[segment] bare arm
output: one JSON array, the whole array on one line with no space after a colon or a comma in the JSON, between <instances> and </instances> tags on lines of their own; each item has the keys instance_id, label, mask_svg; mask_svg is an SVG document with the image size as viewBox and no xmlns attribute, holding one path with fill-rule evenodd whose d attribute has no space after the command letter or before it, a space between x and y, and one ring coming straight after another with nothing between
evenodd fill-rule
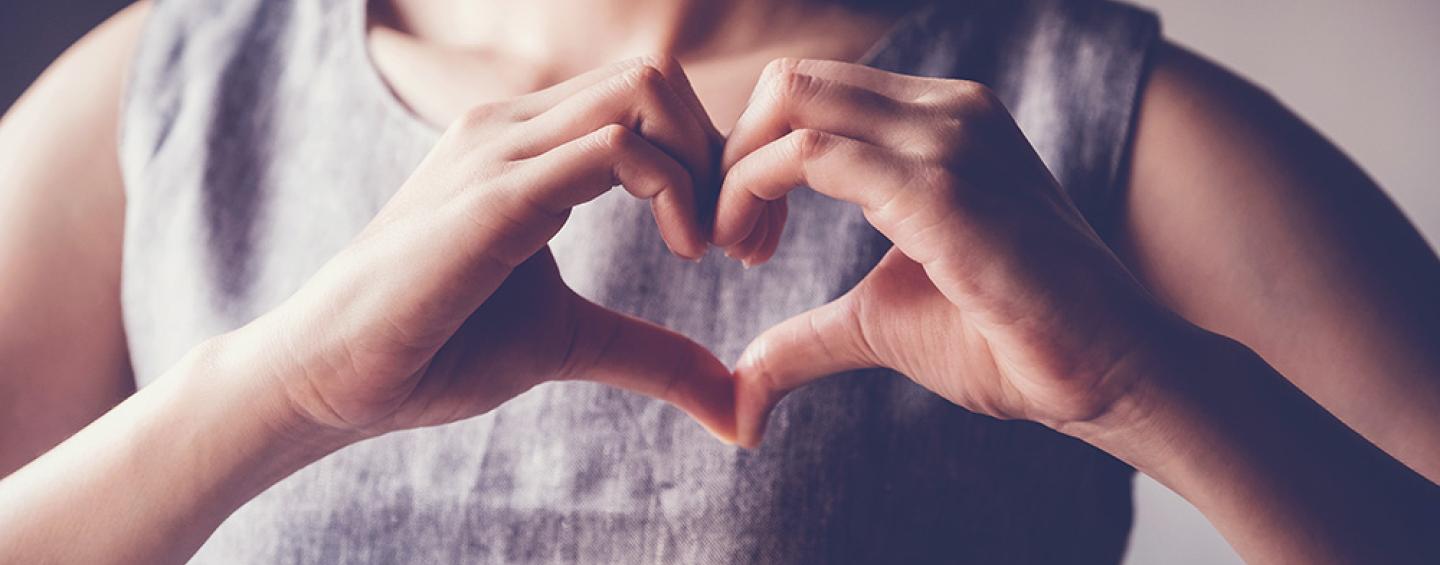
<instances>
[{"instance_id":1,"label":"bare arm","mask_svg":"<svg viewBox=\"0 0 1440 565\"><path fill-rule=\"evenodd\" d=\"M1421 237L1374 183L1345 156L1268 95L1222 69L1174 46L1163 50L1143 102L1119 248L1129 266L1163 302L1196 324L1247 344L1298 387L1355 430L1432 481L1440 481L1440 349L1434 340L1440 331L1440 263Z\"/></svg>"},{"instance_id":2,"label":"bare arm","mask_svg":"<svg viewBox=\"0 0 1440 565\"><path fill-rule=\"evenodd\" d=\"M1076 211L995 96L975 83L898 75L851 64L820 61L781 61L771 66L726 146L728 169L717 210L716 241L748 260L768 258L774 241L753 244L764 212L800 185L857 205L894 246L872 272L843 297L768 329L748 347L737 368L739 435L746 444L758 441L767 413L786 392L828 374L869 367L890 367L962 407L1000 418L1027 418L1079 438L1127 461L1194 502L1248 561L1258 563L1434 563L1439 561L1440 489L1342 424L1241 343L1197 327L1152 298ZM1237 229L1217 219L1191 238L1202 243L1213 232ZM1416 269L1432 269L1434 258L1414 257ZM1191 143L1180 130L1162 142Z\"/></svg>"},{"instance_id":3,"label":"bare arm","mask_svg":"<svg viewBox=\"0 0 1440 565\"><path fill-rule=\"evenodd\" d=\"M4 273L0 283L0 478L6 475L76 431L130 394L133 387L120 319L119 276L124 200L116 149L116 134L121 84L148 5L144 1L115 16L74 46L22 97L0 123L0 273Z\"/></svg>"},{"instance_id":4,"label":"bare arm","mask_svg":"<svg viewBox=\"0 0 1440 565\"><path fill-rule=\"evenodd\" d=\"M1172 339L1168 354L1132 366L1145 377L1101 419L1058 428L1120 458L1180 494L1197 507L1248 563L1434 563L1440 556L1433 534L1440 525L1440 489L1354 432L1289 383L1248 347L1205 333L1198 339Z\"/></svg>"},{"instance_id":5,"label":"bare arm","mask_svg":"<svg viewBox=\"0 0 1440 565\"><path fill-rule=\"evenodd\" d=\"M283 304L234 331L206 340L155 381L49 451L0 480L0 563L164 563L184 561L232 511L276 481L339 447L396 430L443 424L479 415L543 381L588 379L670 400L721 437L733 437L733 382L726 367L704 348L678 334L587 302L565 285L546 246L572 208L621 184L638 197L653 198L660 232L677 254L698 258L706 244L691 190L709 171L713 140L674 61L634 60L590 72L540 92L475 108L455 123L366 229ZM34 360L32 388L44 388L47 359ZM48 347L21 328L6 330ZM65 236L35 228L40 236ZM32 298L16 293L16 304Z\"/></svg>"},{"instance_id":6,"label":"bare arm","mask_svg":"<svg viewBox=\"0 0 1440 565\"><path fill-rule=\"evenodd\" d=\"M136 550L152 546L156 534L208 531L224 514L200 512L216 498L241 499L301 460L265 433L267 422L239 412L248 410L270 419L277 410L273 399L224 403L174 388L184 380L165 377L162 384L135 396L120 316L119 290L124 194L117 153L118 113L125 74L150 5L141 1L99 26L62 56L27 92L0 123L0 305L0 486L0 562L74 562L91 560L86 551L101 549L118 561L153 562L159 555ZM161 526L125 502L105 497L107 492L142 504L151 517L184 517L199 529ZM195 354L171 372L210 373L212 383L225 383ZM99 507L125 513L128 518L87 523L74 518L77 513L100 517ZM168 540L169 557L178 557L204 537ZM191 433L173 434L177 420L189 423ZM25 465L49 450L45 465ZM55 450L51 449L90 423L90 427ZM18 525L40 526L41 534ZM128 397L124 408L110 411Z\"/></svg>"}]
</instances>

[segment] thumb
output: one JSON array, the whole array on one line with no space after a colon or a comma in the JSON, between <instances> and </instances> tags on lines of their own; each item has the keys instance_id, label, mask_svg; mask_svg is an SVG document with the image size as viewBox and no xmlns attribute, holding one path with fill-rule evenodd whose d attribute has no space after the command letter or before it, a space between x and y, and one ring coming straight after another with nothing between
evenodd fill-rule
<instances>
[{"instance_id":1,"label":"thumb","mask_svg":"<svg viewBox=\"0 0 1440 565\"><path fill-rule=\"evenodd\" d=\"M788 392L831 374L878 366L876 358L862 333L853 290L837 300L793 317L767 330L750 343L742 355L735 372L737 381L736 415L738 440L741 445L752 448L758 446L771 411Z\"/></svg>"},{"instance_id":2,"label":"thumb","mask_svg":"<svg viewBox=\"0 0 1440 565\"><path fill-rule=\"evenodd\" d=\"M706 348L682 335L652 323L605 308L575 295L576 328L561 378L598 382L639 393L665 401L685 411L715 437L727 443L735 443L735 382L727 367Z\"/></svg>"}]
</instances>

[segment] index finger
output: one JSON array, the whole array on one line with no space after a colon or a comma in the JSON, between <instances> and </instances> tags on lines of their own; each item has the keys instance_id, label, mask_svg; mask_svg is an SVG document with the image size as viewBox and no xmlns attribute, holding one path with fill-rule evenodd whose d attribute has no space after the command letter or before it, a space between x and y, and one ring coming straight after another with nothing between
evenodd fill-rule
<instances>
[{"instance_id":1,"label":"index finger","mask_svg":"<svg viewBox=\"0 0 1440 565\"><path fill-rule=\"evenodd\" d=\"M521 97L519 104L519 114L522 119L528 119L543 113L568 98L607 79L642 66L650 66L661 72L697 124L714 140L719 140L721 136L708 115L678 61L671 57L653 56L643 56L624 60L591 70L561 82Z\"/></svg>"}]
</instances>

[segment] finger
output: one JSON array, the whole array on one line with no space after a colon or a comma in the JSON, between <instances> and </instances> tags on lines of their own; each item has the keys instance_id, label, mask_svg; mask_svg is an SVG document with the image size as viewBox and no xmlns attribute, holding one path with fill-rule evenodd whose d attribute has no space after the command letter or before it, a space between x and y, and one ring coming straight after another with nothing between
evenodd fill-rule
<instances>
[{"instance_id":1,"label":"finger","mask_svg":"<svg viewBox=\"0 0 1440 565\"><path fill-rule=\"evenodd\" d=\"M682 191L666 191L653 204L661 218L667 215L686 216L690 224L709 226L709 213L702 219L697 202L697 190L704 191L708 203L717 189L713 187L714 141L706 135L657 69L650 66L639 66L609 78L561 102L549 111L531 120L527 139L520 140L517 155L526 156L540 149L565 142L584 133L583 127L597 128L608 123L625 125L676 159L690 171L692 182ZM703 238L698 246L686 245L672 249L682 250L682 256L694 259L704 254Z\"/></svg>"},{"instance_id":2,"label":"finger","mask_svg":"<svg viewBox=\"0 0 1440 565\"><path fill-rule=\"evenodd\" d=\"M713 167L712 140L700 126L691 111L672 87L668 78L654 66L640 65L605 79L559 102L552 108L534 117L524 129L526 136L517 140L514 150L519 159L537 155L609 123L624 125L652 142L695 172L697 177L708 178Z\"/></svg>"},{"instance_id":3,"label":"finger","mask_svg":"<svg viewBox=\"0 0 1440 565\"><path fill-rule=\"evenodd\" d=\"M718 169L719 158L725 139L708 114L687 76L676 59L672 57L662 57L659 69L670 81L674 91L689 110L696 124L709 142L704 145L703 166L695 169L695 183L692 197L696 201L694 213L701 219L701 224L708 229L713 219L713 215L719 192Z\"/></svg>"},{"instance_id":4,"label":"finger","mask_svg":"<svg viewBox=\"0 0 1440 565\"><path fill-rule=\"evenodd\" d=\"M646 56L627 59L591 70L556 84L523 96L518 102L522 119L530 119L552 108L560 102L606 79L643 66L653 67L662 73L701 127L718 139L719 134L702 105L682 67L673 57L659 56Z\"/></svg>"},{"instance_id":5,"label":"finger","mask_svg":"<svg viewBox=\"0 0 1440 565\"><path fill-rule=\"evenodd\" d=\"M772 213L768 205L761 210L755 227L746 239L726 249L726 255L741 262L747 268L751 266L750 257L757 248L763 243L771 225L770 217Z\"/></svg>"},{"instance_id":6,"label":"finger","mask_svg":"<svg viewBox=\"0 0 1440 565\"><path fill-rule=\"evenodd\" d=\"M757 222L756 227L746 239L726 250L727 254L740 261L748 268L765 263L773 256L783 231L788 213L787 199L783 197L777 200L766 203Z\"/></svg>"},{"instance_id":7,"label":"finger","mask_svg":"<svg viewBox=\"0 0 1440 565\"><path fill-rule=\"evenodd\" d=\"M752 151L796 129L816 129L881 145L894 146L905 144L915 131L922 131L936 116L929 108L895 99L875 90L798 72L788 67L770 72L757 83L756 90L726 142L722 156L722 170Z\"/></svg>"},{"instance_id":8,"label":"finger","mask_svg":"<svg viewBox=\"0 0 1440 565\"><path fill-rule=\"evenodd\" d=\"M710 138L718 143L723 141L723 137L709 116L682 67L676 59L671 56L646 58L668 79L673 90L690 112L700 127Z\"/></svg>"},{"instance_id":9,"label":"finger","mask_svg":"<svg viewBox=\"0 0 1440 565\"><path fill-rule=\"evenodd\" d=\"M725 176L715 220L714 241L737 241L746 236L756 222L764 203L780 199L796 187L807 186L827 196L859 205L869 213L889 214L888 204L898 203L907 207L930 196L926 184L912 182L924 165L896 152L868 143L816 130L801 129L758 149L736 163ZM887 227L877 223L876 227L885 233Z\"/></svg>"},{"instance_id":10,"label":"finger","mask_svg":"<svg viewBox=\"0 0 1440 565\"><path fill-rule=\"evenodd\" d=\"M747 107L723 148L722 169L728 171L740 158L798 129L813 129L888 147L906 148L912 146L918 153L930 150L914 142L915 132L925 130L934 117L934 112L923 107L898 101L871 90L791 72L777 71L772 77L762 80L757 89L756 101ZM740 219L740 223L720 228L718 223L712 233L712 242L726 248L747 237L761 208L761 203L746 194L726 191L722 186L717 207Z\"/></svg>"},{"instance_id":11,"label":"finger","mask_svg":"<svg viewBox=\"0 0 1440 565\"><path fill-rule=\"evenodd\" d=\"M704 146L704 153L701 157L703 166L695 169L692 176L695 180L692 195L695 201L695 213L701 220L701 224L709 228L719 191L717 169L720 151L724 143L724 138L709 116L682 67L674 57L648 57L669 81L672 89L679 97L708 141Z\"/></svg>"},{"instance_id":12,"label":"finger","mask_svg":"<svg viewBox=\"0 0 1440 565\"><path fill-rule=\"evenodd\" d=\"M561 217L573 206L593 199L618 184L638 198L652 200L658 228L665 243L676 255L696 260L704 254L707 245L703 230L693 212L693 180L688 170L670 156L627 128L611 124L535 158L517 163L519 186L525 186L519 200L535 212L554 217Z\"/></svg>"},{"instance_id":13,"label":"finger","mask_svg":"<svg viewBox=\"0 0 1440 565\"><path fill-rule=\"evenodd\" d=\"M683 410L720 440L735 444L735 382L726 366L704 347L681 335L653 324L603 308L575 295L577 330L563 377L598 382L636 392L665 401Z\"/></svg>"},{"instance_id":14,"label":"finger","mask_svg":"<svg viewBox=\"0 0 1440 565\"><path fill-rule=\"evenodd\" d=\"M764 242L759 246L751 260L752 264L761 264L770 260L778 248L788 217L788 198L783 197L769 203L769 207L772 211L770 215L771 227Z\"/></svg>"},{"instance_id":15,"label":"finger","mask_svg":"<svg viewBox=\"0 0 1440 565\"><path fill-rule=\"evenodd\" d=\"M552 108L561 101L614 76L646 64L646 60L641 58L631 58L592 69L552 85L520 97L515 101L520 109L520 118L529 119Z\"/></svg>"},{"instance_id":16,"label":"finger","mask_svg":"<svg viewBox=\"0 0 1440 565\"><path fill-rule=\"evenodd\" d=\"M765 73L775 73L785 70L844 83L876 91L898 100L913 101L920 99L934 90L949 79L914 76L895 73L856 63L830 60L781 58L771 62L766 69Z\"/></svg>"},{"instance_id":17,"label":"finger","mask_svg":"<svg viewBox=\"0 0 1440 565\"><path fill-rule=\"evenodd\" d=\"M769 413L788 392L828 375L880 365L860 329L852 292L835 301L791 318L767 330L747 346L735 370L736 386L736 431L739 444L751 448L759 445Z\"/></svg>"}]
</instances>

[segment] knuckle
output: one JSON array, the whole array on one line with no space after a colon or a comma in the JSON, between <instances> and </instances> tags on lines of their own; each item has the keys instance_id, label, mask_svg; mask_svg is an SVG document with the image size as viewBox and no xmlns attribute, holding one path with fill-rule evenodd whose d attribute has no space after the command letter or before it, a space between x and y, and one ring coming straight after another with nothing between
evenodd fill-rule
<instances>
[{"instance_id":1,"label":"knuckle","mask_svg":"<svg viewBox=\"0 0 1440 565\"><path fill-rule=\"evenodd\" d=\"M822 155L833 147L836 141L836 137L823 131L812 129L796 129L789 135L793 149L798 157L804 160L814 159Z\"/></svg>"},{"instance_id":2,"label":"knuckle","mask_svg":"<svg viewBox=\"0 0 1440 565\"><path fill-rule=\"evenodd\" d=\"M664 85L666 80L664 73L654 65L646 64L634 68L629 73L628 77L629 79L628 86L642 94L652 94L658 92Z\"/></svg>"},{"instance_id":3,"label":"knuckle","mask_svg":"<svg viewBox=\"0 0 1440 565\"><path fill-rule=\"evenodd\" d=\"M655 54L645 54L636 56L626 60L624 64L632 68L651 67L658 67L661 63L662 56Z\"/></svg>"},{"instance_id":4,"label":"knuckle","mask_svg":"<svg viewBox=\"0 0 1440 565\"><path fill-rule=\"evenodd\" d=\"M940 113L925 118L930 126L925 128L925 133L907 141L906 145L912 153L927 161L948 162L964 149L967 136L967 124L965 120L952 114Z\"/></svg>"},{"instance_id":5,"label":"knuckle","mask_svg":"<svg viewBox=\"0 0 1440 565\"><path fill-rule=\"evenodd\" d=\"M645 54L633 57L627 61L628 64L636 68L657 65L660 57L655 54Z\"/></svg>"},{"instance_id":6,"label":"knuckle","mask_svg":"<svg viewBox=\"0 0 1440 565\"><path fill-rule=\"evenodd\" d=\"M750 381L768 393L781 392L781 386L772 361L772 353L774 348L768 337L762 336L748 347L741 362L745 369L742 374L749 377Z\"/></svg>"},{"instance_id":7,"label":"knuckle","mask_svg":"<svg viewBox=\"0 0 1440 565\"><path fill-rule=\"evenodd\" d=\"M954 102L958 110L970 115L984 115L1004 110L1004 104L1000 100L997 94L987 86L978 81L957 81L953 94Z\"/></svg>"},{"instance_id":8,"label":"knuckle","mask_svg":"<svg viewBox=\"0 0 1440 565\"><path fill-rule=\"evenodd\" d=\"M626 98L624 114L625 119L633 121L641 113L643 108L655 105L664 97L664 91L668 88L665 76L657 67L649 65L642 65L629 70L625 75L617 95Z\"/></svg>"},{"instance_id":9,"label":"knuckle","mask_svg":"<svg viewBox=\"0 0 1440 565\"><path fill-rule=\"evenodd\" d=\"M787 72L798 72L801 63L801 59L792 57L781 57L769 61L761 75L771 77Z\"/></svg>"},{"instance_id":10,"label":"knuckle","mask_svg":"<svg viewBox=\"0 0 1440 565\"><path fill-rule=\"evenodd\" d=\"M464 130L473 130L480 129L495 122L504 115L504 107L499 103L485 103L470 107L466 110L455 120L454 127Z\"/></svg>"},{"instance_id":11,"label":"knuckle","mask_svg":"<svg viewBox=\"0 0 1440 565\"><path fill-rule=\"evenodd\" d=\"M877 201L873 208L872 214L877 224L893 230L903 230L913 237L936 225L938 218L943 218L963 202L956 190L959 185L953 174L945 168L937 165L919 164L908 169L906 189L893 192Z\"/></svg>"},{"instance_id":12,"label":"knuckle","mask_svg":"<svg viewBox=\"0 0 1440 565\"><path fill-rule=\"evenodd\" d=\"M654 67L658 66L658 57L654 55L641 55L622 60L615 67L619 73L625 73L633 72L645 67Z\"/></svg>"},{"instance_id":13,"label":"knuckle","mask_svg":"<svg viewBox=\"0 0 1440 565\"><path fill-rule=\"evenodd\" d=\"M635 140L633 132L623 125L612 123L599 128L592 136L594 148L599 151L613 153L626 151L632 146Z\"/></svg>"},{"instance_id":14,"label":"knuckle","mask_svg":"<svg viewBox=\"0 0 1440 565\"><path fill-rule=\"evenodd\" d=\"M815 79L792 68L777 70L771 78L770 83L771 93L774 98L783 102L798 103L813 96L817 91L820 83Z\"/></svg>"},{"instance_id":15,"label":"knuckle","mask_svg":"<svg viewBox=\"0 0 1440 565\"><path fill-rule=\"evenodd\" d=\"M936 164L926 164L917 167L914 174L917 182L923 187L938 194L953 193L959 185L958 177L947 167Z\"/></svg>"},{"instance_id":16,"label":"knuckle","mask_svg":"<svg viewBox=\"0 0 1440 565\"><path fill-rule=\"evenodd\" d=\"M928 161L943 161L949 153L949 145L942 141L930 138L926 138L909 143L909 152L923 160Z\"/></svg>"},{"instance_id":17,"label":"knuckle","mask_svg":"<svg viewBox=\"0 0 1440 565\"><path fill-rule=\"evenodd\" d=\"M837 334L838 341L835 348L846 352L856 360L866 364L878 366L882 365L871 337L866 331L864 297L861 293L849 292L837 299L834 305L838 310L839 321L838 326L842 331Z\"/></svg>"},{"instance_id":18,"label":"knuckle","mask_svg":"<svg viewBox=\"0 0 1440 565\"><path fill-rule=\"evenodd\" d=\"M680 63L675 57L665 54L649 54L635 58L639 66L649 67L659 71L666 76L680 69Z\"/></svg>"}]
</instances>

